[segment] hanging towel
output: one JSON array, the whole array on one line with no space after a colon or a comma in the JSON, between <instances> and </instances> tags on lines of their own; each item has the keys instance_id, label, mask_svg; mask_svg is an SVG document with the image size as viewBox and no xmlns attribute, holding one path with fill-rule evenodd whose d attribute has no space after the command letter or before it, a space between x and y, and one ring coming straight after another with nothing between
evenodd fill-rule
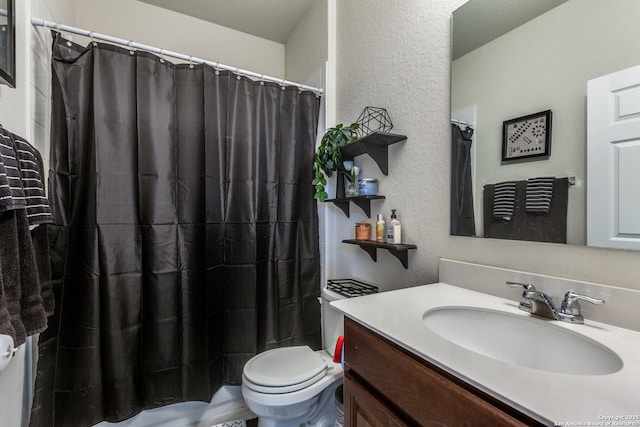
<instances>
[{"instance_id":1,"label":"hanging towel","mask_svg":"<svg viewBox=\"0 0 640 427\"><path fill-rule=\"evenodd\" d=\"M21 312L20 302L22 294L20 280L20 260L18 236L17 222L16 217L17 210L12 210L3 214L0 220L0 234L2 237L2 243L0 246L0 254L3 288L7 310L10 316L12 326L14 330L13 338L15 347L21 345L26 339L26 330L20 316Z\"/></svg>"},{"instance_id":2,"label":"hanging towel","mask_svg":"<svg viewBox=\"0 0 640 427\"><path fill-rule=\"evenodd\" d=\"M0 260L2 275L3 292L13 331L12 337L16 347L24 342L26 335L26 331L20 317L20 301L21 297L20 276L20 261L16 215L16 210L26 210L26 201L22 187L18 161L14 150L10 132L0 127L0 157L2 161L9 192L9 197L3 200L3 210L5 211L0 219L0 236L2 236L2 244L0 244Z\"/></svg>"},{"instance_id":3,"label":"hanging towel","mask_svg":"<svg viewBox=\"0 0 640 427\"><path fill-rule=\"evenodd\" d=\"M31 232L32 248L34 255L37 278L30 275L31 279L36 279L39 285L38 292L43 306L47 316L53 315L54 301L51 285L51 274L48 237L46 227L39 227L40 225L53 223L50 206L46 195L42 178L44 171L41 155L32 145L19 136L12 134L15 150L19 163L22 182L27 208L28 227ZM39 332L46 326L46 322L42 322L40 310L36 308L36 314L30 317L36 319L31 324L32 328L27 327L27 334ZM36 291L36 287L32 283L31 288L32 298ZM37 304L38 301L30 301Z\"/></svg>"},{"instance_id":4,"label":"hanging towel","mask_svg":"<svg viewBox=\"0 0 640 427\"><path fill-rule=\"evenodd\" d=\"M3 186L0 192L1 201L0 212L15 209L26 209L26 201L22 185L22 181L19 169L19 165L14 148L10 132L0 127L0 159L3 166L1 171L3 175L3 182L0 182Z\"/></svg>"},{"instance_id":5,"label":"hanging towel","mask_svg":"<svg viewBox=\"0 0 640 427\"><path fill-rule=\"evenodd\" d=\"M569 190L568 178L556 178L553 183L553 199L547 214L523 214L523 229L522 240L545 242L560 243L567 243L567 221ZM523 195L527 192L523 190Z\"/></svg>"},{"instance_id":6,"label":"hanging towel","mask_svg":"<svg viewBox=\"0 0 640 427\"><path fill-rule=\"evenodd\" d=\"M41 332L46 329L48 323L46 313L42 303L40 284L34 248L29 229L29 225L26 210L16 210L16 220L17 230L19 234L18 245L20 276L20 287L21 291L20 300L20 317L25 329L27 337Z\"/></svg>"},{"instance_id":7,"label":"hanging towel","mask_svg":"<svg viewBox=\"0 0 640 427\"><path fill-rule=\"evenodd\" d=\"M536 178L528 178L526 188L525 209L527 213L544 214L548 214L552 198L554 177L540 177Z\"/></svg>"},{"instance_id":8,"label":"hanging towel","mask_svg":"<svg viewBox=\"0 0 640 427\"><path fill-rule=\"evenodd\" d=\"M514 210L515 203L516 183L512 181L508 182L503 182L495 184L494 188L493 211L494 218L506 220L511 220Z\"/></svg>"},{"instance_id":9,"label":"hanging towel","mask_svg":"<svg viewBox=\"0 0 640 427\"><path fill-rule=\"evenodd\" d=\"M7 176L2 154L0 156L0 213L4 212L8 210L12 209L12 193L10 189L9 181Z\"/></svg>"},{"instance_id":10,"label":"hanging towel","mask_svg":"<svg viewBox=\"0 0 640 427\"><path fill-rule=\"evenodd\" d=\"M11 317L7 309L6 302L4 296L4 292L2 291L2 294L0 296L0 335L7 335L13 338L15 335L15 329L14 329L11 321ZM0 291L3 289L2 284L1 271L0 274Z\"/></svg>"},{"instance_id":11,"label":"hanging towel","mask_svg":"<svg viewBox=\"0 0 640 427\"><path fill-rule=\"evenodd\" d=\"M20 173L26 204L28 221L31 229L40 224L53 223L50 206L46 197L42 176L41 158L37 150L26 141L17 135L12 134L16 156L20 167Z\"/></svg>"},{"instance_id":12,"label":"hanging towel","mask_svg":"<svg viewBox=\"0 0 640 427\"><path fill-rule=\"evenodd\" d=\"M4 232L2 225L8 215L7 211L12 209L13 202L9 182L3 160L4 156L1 155L2 151L0 149L0 233ZM0 334L7 335L15 338L15 330L13 327L11 320L11 316L8 312L4 289L4 283L2 269L2 264L0 261ZM4 234L0 234L0 245L5 245L5 238Z\"/></svg>"},{"instance_id":13,"label":"hanging towel","mask_svg":"<svg viewBox=\"0 0 640 427\"><path fill-rule=\"evenodd\" d=\"M14 346L16 347L24 343L27 336L36 334L47 328L47 317L42 304L38 277L32 245L28 229L26 209L6 211L0 219L0 233L2 240L0 247L0 254L3 291L8 312L13 330L8 332L14 340Z\"/></svg>"},{"instance_id":14,"label":"hanging towel","mask_svg":"<svg viewBox=\"0 0 640 427\"><path fill-rule=\"evenodd\" d=\"M27 142L0 127L0 159L2 163L0 185L7 185L0 193L6 198L0 201L0 235L2 239L0 246L0 267L2 279L2 292L13 331L9 330L7 334L12 336L16 347L24 343L26 336L40 332L47 327L47 317L42 302L36 259L30 232L27 202L24 189L27 186L27 192L33 199L36 204L41 204L40 197L31 192L29 180L23 181L23 177L34 179L34 175L31 171L37 168L37 156L31 157L23 153L18 154L18 147L24 148L22 144ZM40 217L36 209L34 219ZM22 156L29 161L21 163ZM0 306L0 320L2 315ZM23 175L22 169L26 169Z\"/></svg>"},{"instance_id":15,"label":"hanging towel","mask_svg":"<svg viewBox=\"0 0 640 427\"><path fill-rule=\"evenodd\" d=\"M14 338L16 334L11 321L12 319L7 307L7 304L4 292L4 284L2 271L2 267L0 264L0 334L4 335L8 335Z\"/></svg>"},{"instance_id":16,"label":"hanging towel","mask_svg":"<svg viewBox=\"0 0 640 427\"><path fill-rule=\"evenodd\" d=\"M10 137L13 143L13 147L19 170L22 187L26 204L26 209L16 210L16 223L18 235L18 245L21 295L20 302L20 317L25 329L27 337L43 331L47 326L47 315L43 305L37 259L30 231L39 225L52 222L51 211L44 190L37 153L34 147L17 135L11 133ZM21 341L19 336L16 342Z\"/></svg>"}]
</instances>

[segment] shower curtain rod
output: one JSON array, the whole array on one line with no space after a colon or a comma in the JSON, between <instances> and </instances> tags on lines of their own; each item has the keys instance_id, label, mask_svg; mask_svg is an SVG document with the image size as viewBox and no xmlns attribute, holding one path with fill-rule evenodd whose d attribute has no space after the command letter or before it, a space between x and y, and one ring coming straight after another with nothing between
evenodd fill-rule
<instances>
[{"instance_id":1,"label":"shower curtain rod","mask_svg":"<svg viewBox=\"0 0 640 427\"><path fill-rule=\"evenodd\" d=\"M451 123L463 125L469 127L473 127L473 125L468 123L468 122L460 120L455 119L451 119Z\"/></svg>"},{"instance_id":2,"label":"shower curtain rod","mask_svg":"<svg viewBox=\"0 0 640 427\"><path fill-rule=\"evenodd\" d=\"M313 87L273 77L211 61L147 45L94 32L45 20L40 18L32 17L31 21L32 25L85 36L93 39L97 39L135 49L142 50L158 54L161 56L168 56L194 63L201 63L212 66L217 69L221 69L260 80L268 81L277 83L283 86L292 86L297 87L301 90L305 90L312 91L318 94L323 94L323 88Z\"/></svg>"}]
</instances>

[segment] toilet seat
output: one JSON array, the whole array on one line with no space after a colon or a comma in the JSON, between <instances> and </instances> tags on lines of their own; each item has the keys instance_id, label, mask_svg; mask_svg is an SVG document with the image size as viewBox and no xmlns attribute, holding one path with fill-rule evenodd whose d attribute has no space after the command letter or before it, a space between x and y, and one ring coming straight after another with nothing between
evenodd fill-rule
<instances>
[{"instance_id":1,"label":"toilet seat","mask_svg":"<svg viewBox=\"0 0 640 427\"><path fill-rule=\"evenodd\" d=\"M325 360L307 346L298 346L296 347L286 347L274 349L258 354L246 363L243 372L244 381L247 387L260 393L273 394L291 393L306 388L322 379L327 373L328 366Z\"/></svg>"}]
</instances>

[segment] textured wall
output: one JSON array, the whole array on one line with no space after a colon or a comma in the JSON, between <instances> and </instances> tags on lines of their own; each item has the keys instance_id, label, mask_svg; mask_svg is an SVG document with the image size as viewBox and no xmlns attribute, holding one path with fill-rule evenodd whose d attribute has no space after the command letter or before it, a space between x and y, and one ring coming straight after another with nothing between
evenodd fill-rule
<instances>
[{"instance_id":1,"label":"textured wall","mask_svg":"<svg viewBox=\"0 0 640 427\"><path fill-rule=\"evenodd\" d=\"M327 0L314 0L301 19L285 44L285 75L287 80L305 84L315 87L319 87L323 85L321 74L318 70L323 70L327 59L328 20L327 13Z\"/></svg>"},{"instance_id":2,"label":"textured wall","mask_svg":"<svg viewBox=\"0 0 640 427\"><path fill-rule=\"evenodd\" d=\"M449 19L453 4L463 1L375 1L341 0L337 20L337 122L354 122L365 106L386 107L394 125L393 132L409 135L409 140L389 147L389 176L384 177L373 162L364 155L355 160L362 168L362 177L379 178L379 192L387 197L384 202L372 202L372 219L368 220L354 204L350 220L333 207L329 215L335 220L336 257L334 275L364 279L388 288L437 281L437 262L448 239L449 149L450 130L447 125L449 114ZM365 252L356 247L338 243L344 238L353 238L353 224L360 219L375 223L375 213L382 212L389 221L391 209L396 209L403 228L403 242L417 244L418 250L409 252L409 269L405 270L397 260L386 251L378 250L378 263L373 263Z\"/></svg>"},{"instance_id":3,"label":"textured wall","mask_svg":"<svg viewBox=\"0 0 640 427\"><path fill-rule=\"evenodd\" d=\"M81 28L178 52L275 77L284 77L284 45L214 24L192 17L133 0L76 0L76 25Z\"/></svg>"},{"instance_id":4,"label":"textured wall","mask_svg":"<svg viewBox=\"0 0 640 427\"><path fill-rule=\"evenodd\" d=\"M366 105L386 107L394 123L394 131L408 135L408 140L390 148L390 175L384 178L368 160L358 158L366 174L380 178L380 192L388 198L383 202L373 202L372 211L383 211L388 218L390 209L395 208L403 225L403 241L417 245L419 250L409 253L409 270L404 270L398 261L383 250L378 251L378 263L373 263L362 250L339 243L342 239L353 236L353 224L363 217L357 207L351 206L354 213L349 220L335 208L327 206L327 217L332 225L331 239L326 239L327 253L332 257L334 268L327 273L335 277L353 277L381 284L383 288L400 287L436 281L438 277L437 259L444 257L631 288L640 290L640 252L616 251L574 246L455 237L449 236L449 221L450 127L449 123L450 51L450 15L464 0L401 1L397 0L341 0L337 20L337 122L353 122Z\"/></svg>"}]
</instances>

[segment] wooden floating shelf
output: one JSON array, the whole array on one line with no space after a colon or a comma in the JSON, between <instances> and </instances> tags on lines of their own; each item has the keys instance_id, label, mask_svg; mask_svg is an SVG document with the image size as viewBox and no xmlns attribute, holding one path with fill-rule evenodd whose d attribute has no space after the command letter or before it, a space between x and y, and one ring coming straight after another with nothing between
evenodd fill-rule
<instances>
[{"instance_id":1,"label":"wooden floating shelf","mask_svg":"<svg viewBox=\"0 0 640 427\"><path fill-rule=\"evenodd\" d=\"M371 200L381 200L385 199L385 196L378 195L372 196L367 195L363 196L348 197L332 199L327 199L326 202L331 202L341 209L349 219L350 215L350 202L354 203L364 211L367 217L371 218L371 209L370 205Z\"/></svg>"},{"instance_id":2,"label":"wooden floating shelf","mask_svg":"<svg viewBox=\"0 0 640 427\"><path fill-rule=\"evenodd\" d=\"M403 135L381 132L374 132L343 147L341 152L344 159L350 159L363 154L368 154L376 163L379 167L382 173L386 176L388 175L388 146L408 139Z\"/></svg>"},{"instance_id":3,"label":"wooden floating shelf","mask_svg":"<svg viewBox=\"0 0 640 427\"><path fill-rule=\"evenodd\" d=\"M408 268L408 250L417 249L417 245L407 244L400 244L380 243L370 240L347 239L342 241L344 243L358 245L362 249L369 254L373 261L377 263L377 249L380 248L386 249L399 260L406 269Z\"/></svg>"}]
</instances>

